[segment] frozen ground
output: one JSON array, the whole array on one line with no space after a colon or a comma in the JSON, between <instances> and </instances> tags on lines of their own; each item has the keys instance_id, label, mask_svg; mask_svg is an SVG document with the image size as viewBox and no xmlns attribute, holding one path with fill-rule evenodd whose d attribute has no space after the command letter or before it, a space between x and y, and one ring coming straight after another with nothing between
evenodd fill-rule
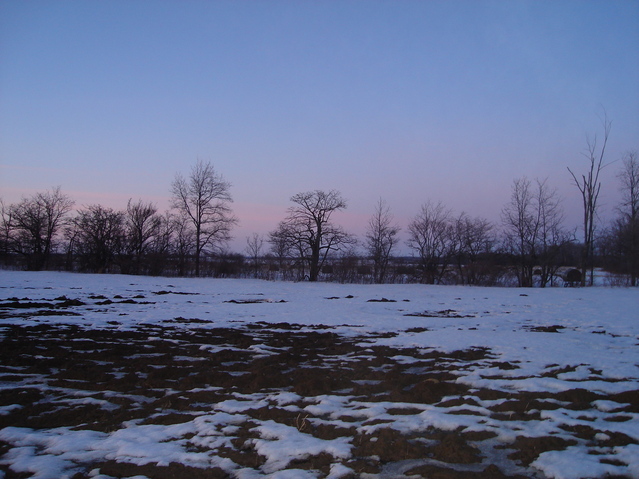
<instances>
[{"instance_id":1,"label":"frozen ground","mask_svg":"<svg viewBox=\"0 0 639 479\"><path fill-rule=\"evenodd\" d=\"M619 288L537 289L446 287L415 285L352 285L13 272L0 271L0 478L25 477L48 478L172 477L295 478L399 477L476 478L523 477L554 478L639 477L639 291Z\"/></svg>"}]
</instances>

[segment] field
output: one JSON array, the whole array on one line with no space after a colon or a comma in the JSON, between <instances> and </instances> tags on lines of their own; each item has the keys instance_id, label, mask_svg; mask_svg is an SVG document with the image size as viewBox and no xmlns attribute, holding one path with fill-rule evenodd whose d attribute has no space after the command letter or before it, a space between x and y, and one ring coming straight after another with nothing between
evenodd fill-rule
<instances>
[{"instance_id":1,"label":"field","mask_svg":"<svg viewBox=\"0 0 639 479\"><path fill-rule=\"evenodd\" d=\"M232 478L243 479L264 478L550 478L639 477L639 292L635 289L597 287L542 289L488 288L411 285L354 285L20 272L0 271L0 478Z\"/></svg>"}]
</instances>

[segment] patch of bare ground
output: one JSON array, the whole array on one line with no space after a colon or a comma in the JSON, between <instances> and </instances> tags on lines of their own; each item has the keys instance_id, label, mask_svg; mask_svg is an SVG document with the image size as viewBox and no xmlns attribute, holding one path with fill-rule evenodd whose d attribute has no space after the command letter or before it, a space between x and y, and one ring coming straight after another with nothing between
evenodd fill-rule
<instances>
[{"instance_id":1,"label":"patch of bare ground","mask_svg":"<svg viewBox=\"0 0 639 479\"><path fill-rule=\"evenodd\" d=\"M570 446L577 444L577 440L569 440L554 436L534 437L525 437L521 436L516 439L514 444L509 445L509 448L513 448L517 450L509 455L510 458L518 461L527 466L537 458L543 452L558 450L563 450Z\"/></svg>"},{"instance_id":2,"label":"patch of bare ground","mask_svg":"<svg viewBox=\"0 0 639 479\"><path fill-rule=\"evenodd\" d=\"M155 479L177 479L181 478L198 479L227 479L231 477L228 473L219 468L210 468L206 469L184 465L176 462L172 462L166 466L161 466L157 464L147 464L141 465L112 461L108 461L103 463L93 465L93 468L99 470L101 474L117 478L123 478L137 476L144 476ZM89 479L95 475L80 472L73 475L71 479Z\"/></svg>"},{"instance_id":3,"label":"patch of bare ground","mask_svg":"<svg viewBox=\"0 0 639 479\"><path fill-rule=\"evenodd\" d=\"M45 430L59 427L108 433L122 429L129 420L141 425L171 425L188 423L226 403L260 393L264 399L280 392L295 393L291 403L268 400L242 410L243 420L229 428L219 425L215 433L229 438L227 442L211 450L191 437L183 438L188 451L202 452L232 461L237 469L250 468L261 474L268 459L256 452L257 428L263 421L273 421L325 441L347 438L352 446L350 458L338 458L326 452L293 458L286 468L311 470L319 477L326 477L336 461L353 470L352 477L381 474L389 464L415 461L403 474L412 478L469 479L540 477L529 466L541 453L595 441L609 448L637 443L631 436L581 424L564 427L562 437L517 437L512 444L500 444L492 430L441 430L433 427L408 429L393 426L396 420L417 422L430 406L451 415L483 416L492 421L540 421L541 412L563 408L574 411L593 409L593 401L605 399L619 404L607 420L624 422L639 410L639 390L606 396L577 388L558 393L508 392L491 388L474 389L457 381L459 371L480 364L505 370L518 369L516 364L497 362L489 350L478 348L447 353L369 345L369 337L345 338L324 327L311 328L287 323L256 323L235 329L203 327L203 320L179 318L160 326L140 326L135 330L89 329L65 325L3 326L0 348L0 429L10 426ZM99 473L111 477L145 476L152 478L233 478L233 472L214 467L207 469L176 463L138 465L106 459L102 462L78 463L73 478L84 479ZM326 394L382 408L380 417L361 416L354 406L337 416L307 412ZM501 448L511 462L510 475L483 454L487 447ZM0 467L5 479L26 478L31 475L14 471L6 461ZM0 442L0 456L7 455L15 445ZM552 378L567 370L558 366L547 372Z\"/></svg>"},{"instance_id":4,"label":"patch of bare ground","mask_svg":"<svg viewBox=\"0 0 639 479\"><path fill-rule=\"evenodd\" d=\"M503 479L507 478L518 479L523 479L527 477L522 475L506 475L496 466L492 464L478 472L466 470L458 470L435 465L425 465L409 469L405 474L409 476L415 476L432 479Z\"/></svg>"}]
</instances>

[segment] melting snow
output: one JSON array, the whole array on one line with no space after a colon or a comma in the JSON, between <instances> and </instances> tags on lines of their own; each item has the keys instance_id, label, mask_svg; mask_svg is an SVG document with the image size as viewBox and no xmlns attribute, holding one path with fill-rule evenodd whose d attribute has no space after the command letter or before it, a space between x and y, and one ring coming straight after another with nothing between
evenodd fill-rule
<instances>
[{"instance_id":1,"label":"melting snow","mask_svg":"<svg viewBox=\"0 0 639 479\"><path fill-rule=\"evenodd\" d=\"M16 297L34 300L64 296L88 303L73 309L79 316L38 316L0 319L0 335L7 334L2 325L21 324L63 323L89 328L114 327L123 332L139 325L160 323L186 317L203 319L198 328L231 328L259 321L272 324L286 322L306 327L325 325L344 337L365 338L365 347L386 346L408 350L449 352L482 348L490 349L491 359L475 361L472 367L455 371L457 383L480 389L556 393L579 388L606 395L639 389L639 291L621 288L553 289L522 289L397 285L351 285L267 282L252 280L219 280L0 271L0 300ZM268 420L255 422L253 448L267 460L261 470L242 467L215 454L216 448L233 447L230 438L249 418L245 411L275 404L288 410L313 415L315 425L327 420L340 427L354 427L368 435L385 426L410 435L431 427L441 430L492 431L501 444L511 444L518 436L571 438L564 427L586 427L599 431L592 439L559 450L542 452L529 466L551 478L570 479L616 475L639 477L639 444L605 447L612 434L621 433L639 443L639 413L631 412L615 413L631 405L603 399L594 401L588 410L566 409L562 401L547 399L556 408L541 411L539 420L496 420L489 409L506 401L471 398L476 405L446 406L363 401L346 395L315 396L310 404L293 392L276 391L268 395L260 394L241 396L215 404L215 410L176 425L146 425L130 422L110 433L66 428L36 429L9 427L0 430L0 440L10 445L0 463L38 479L70 477L84 464L106 460L138 464L178 462L193 467L220 467L240 479L267 477L275 479L318 477L318 471L287 468L294 460L326 453L335 458L327 477L338 479L354 472L339 461L350 457L354 446L349 436L324 441L304 432L303 428ZM142 293L154 300L136 304L111 304L95 308L89 296L131 296ZM113 404L96 398L69 397L64 401L97 405L108 411ZM274 354L279 350L257 342L248 348L259 358ZM392 358L399 363L424 367L424 361L408 353ZM3 375L20 374L6 367L0 377L0 391L16 387L16 382L3 381ZM12 404L0 406L0 416L6 416L22 406ZM390 414L389 409L419 408L409 415ZM275 299L252 301L231 300L249 295ZM201 345L202 352L229 349L224 346ZM424 311L455 311L454 315L422 315ZM500 369L495 362L516 364L516 370ZM397 300L380 303L367 300L380 297ZM175 291L193 293L152 295L158 292ZM20 385L39 379L26 377ZM194 361L187 355L176 360ZM92 477L103 477L94 469ZM348 415L354 422L340 420ZM189 328L179 322L175 328Z\"/></svg>"}]
</instances>

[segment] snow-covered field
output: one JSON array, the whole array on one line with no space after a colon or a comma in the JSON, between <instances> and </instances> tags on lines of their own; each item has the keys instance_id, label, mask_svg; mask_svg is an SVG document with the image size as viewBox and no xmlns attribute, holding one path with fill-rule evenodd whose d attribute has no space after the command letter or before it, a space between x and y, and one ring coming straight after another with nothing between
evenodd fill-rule
<instances>
[{"instance_id":1,"label":"snow-covered field","mask_svg":"<svg viewBox=\"0 0 639 479\"><path fill-rule=\"evenodd\" d=\"M0 272L0 477L75 478L143 477L330 478L363 477L537 477L542 478L639 477L639 290L620 288L528 289L409 285L353 285L69 274Z\"/></svg>"}]
</instances>

